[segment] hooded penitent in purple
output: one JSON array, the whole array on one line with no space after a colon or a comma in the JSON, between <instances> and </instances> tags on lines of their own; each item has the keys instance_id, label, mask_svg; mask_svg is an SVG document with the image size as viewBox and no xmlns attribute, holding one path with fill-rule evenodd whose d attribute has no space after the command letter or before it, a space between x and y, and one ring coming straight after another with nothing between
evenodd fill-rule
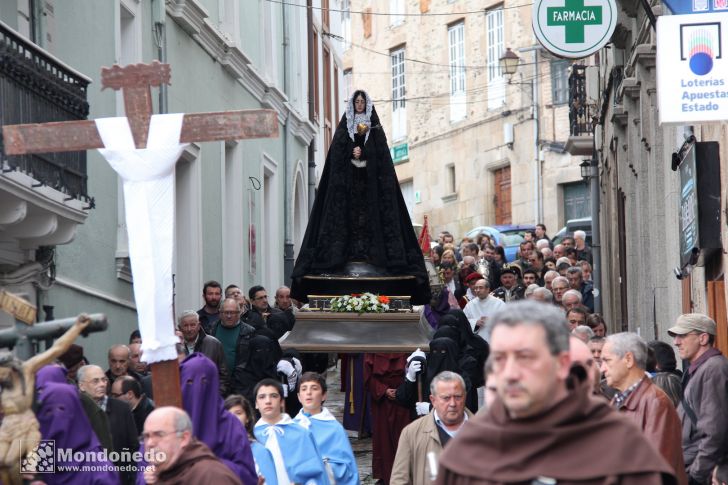
<instances>
[{"instance_id":1,"label":"hooded penitent in purple","mask_svg":"<svg viewBox=\"0 0 728 485\"><path fill-rule=\"evenodd\" d=\"M424 305L424 314L428 322L433 329L437 329L439 326L439 322L440 318L447 313L450 308L448 299L449 295L449 291L446 287L442 287L439 294L435 293L433 295L433 300L437 300L437 304L434 308L431 304Z\"/></svg>"},{"instance_id":2,"label":"hooded penitent in purple","mask_svg":"<svg viewBox=\"0 0 728 485\"><path fill-rule=\"evenodd\" d=\"M37 372L35 382L35 387L39 394L44 390L45 386L49 383L67 383L67 371L60 366L51 364L43 367Z\"/></svg>"},{"instance_id":3,"label":"hooded penitent in purple","mask_svg":"<svg viewBox=\"0 0 728 485\"><path fill-rule=\"evenodd\" d=\"M194 436L206 444L219 459L232 469L235 474L239 476L243 483L253 485L257 484L254 462L246 431L240 421L224 408L223 400L220 396L218 370L214 363L201 353L193 353L184 360L180 367L180 372L183 407L192 420Z\"/></svg>"},{"instance_id":4,"label":"hooded penitent in purple","mask_svg":"<svg viewBox=\"0 0 728 485\"><path fill-rule=\"evenodd\" d=\"M120 480L111 462L101 460L103 450L82 407L78 392L73 386L64 383L50 382L47 377L53 378L57 372L45 371L42 381L43 392L40 397L40 404L36 414L39 422L42 440L55 440L55 473L42 475L42 480L49 485L60 484L71 484L96 485L119 484ZM60 467L75 467L79 470L84 466L93 467L94 471L61 471ZM70 461L63 460L63 455L58 452L62 449L72 451ZM93 461L85 461L89 453L100 459ZM75 460L80 456L84 457L81 462Z\"/></svg>"}]
</instances>

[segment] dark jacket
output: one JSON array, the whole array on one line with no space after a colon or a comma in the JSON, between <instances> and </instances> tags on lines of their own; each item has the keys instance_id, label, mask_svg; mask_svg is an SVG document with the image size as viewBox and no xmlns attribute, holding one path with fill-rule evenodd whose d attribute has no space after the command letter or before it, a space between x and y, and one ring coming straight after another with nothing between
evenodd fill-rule
<instances>
[{"instance_id":1,"label":"dark jacket","mask_svg":"<svg viewBox=\"0 0 728 485\"><path fill-rule=\"evenodd\" d=\"M201 328L196 342L194 348L194 352L199 352L206 356L217 366L218 370L220 385L220 392L222 396L227 396L230 382L230 373L227 367L224 350L220 341L216 338L205 333L204 329ZM186 345L184 345L186 355L190 354Z\"/></svg>"},{"instance_id":2,"label":"dark jacket","mask_svg":"<svg viewBox=\"0 0 728 485\"><path fill-rule=\"evenodd\" d=\"M593 260L592 251L588 245L584 245L586 246L582 249L575 248L576 250L577 261L586 261L590 264L593 264Z\"/></svg>"},{"instance_id":3,"label":"dark jacket","mask_svg":"<svg viewBox=\"0 0 728 485\"><path fill-rule=\"evenodd\" d=\"M132 411L132 413L136 426L137 431L140 436L143 431L145 421L147 417L155 408L154 404L146 395L142 395L141 399L137 405Z\"/></svg>"},{"instance_id":4,"label":"dark jacket","mask_svg":"<svg viewBox=\"0 0 728 485\"><path fill-rule=\"evenodd\" d=\"M168 469L160 473L157 478L157 484L164 485L211 484L242 485L240 479L234 474L230 468L217 459L205 444L193 438L191 442L184 448L174 464Z\"/></svg>"},{"instance_id":5,"label":"dark jacket","mask_svg":"<svg viewBox=\"0 0 728 485\"><path fill-rule=\"evenodd\" d=\"M131 368L127 368L127 375L135 379L140 385L144 393L152 397L151 381L151 377L149 374L145 376L132 370ZM107 395L111 395L111 388L114 382L117 377L112 373L110 369L107 369L106 373L105 373L108 379Z\"/></svg>"},{"instance_id":6,"label":"dark jacket","mask_svg":"<svg viewBox=\"0 0 728 485\"><path fill-rule=\"evenodd\" d=\"M688 381L684 389L683 401L678 408L678 414L682 422L682 447L689 478L700 483L709 483L712 470L728 453L728 413L728 360L715 349L710 348L706 359L692 364L685 374ZM696 421L689 415L692 411Z\"/></svg>"},{"instance_id":7,"label":"dark jacket","mask_svg":"<svg viewBox=\"0 0 728 485\"><path fill-rule=\"evenodd\" d=\"M246 323L256 328L261 328L266 326L266 321L262 313L255 307L252 307L244 313L241 317L241 321ZM278 313L282 313L282 310L269 306L264 312L271 314Z\"/></svg>"},{"instance_id":8,"label":"dark jacket","mask_svg":"<svg viewBox=\"0 0 728 485\"><path fill-rule=\"evenodd\" d=\"M204 306L197 311L199 318L201 326L208 333L212 327L219 322L220 318L220 314L208 314L205 310Z\"/></svg>"},{"instance_id":9,"label":"dark jacket","mask_svg":"<svg viewBox=\"0 0 728 485\"><path fill-rule=\"evenodd\" d=\"M96 403L93 399L83 392L80 392L80 398L82 406L98 439L103 448L110 452L114 450L114 445L112 439L110 424L108 418L105 413Z\"/></svg>"},{"instance_id":10,"label":"dark jacket","mask_svg":"<svg viewBox=\"0 0 728 485\"><path fill-rule=\"evenodd\" d=\"M236 347L235 364L236 369L240 364L244 365L247 360L250 339L255 335L256 328L251 325L241 321ZM214 336L220 323L219 321L214 324L209 333L209 335ZM231 376L234 371L230 370L229 375Z\"/></svg>"},{"instance_id":11,"label":"dark jacket","mask_svg":"<svg viewBox=\"0 0 728 485\"><path fill-rule=\"evenodd\" d=\"M594 313L594 296L593 291L594 289L592 281L583 281L582 286L580 291L582 295L582 304L588 308L590 313Z\"/></svg>"},{"instance_id":12,"label":"dark jacket","mask_svg":"<svg viewBox=\"0 0 728 485\"><path fill-rule=\"evenodd\" d=\"M495 289L492 293L493 296L502 300L505 302L525 299L525 288L521 285L516 285L510 292L510 299L507 299L508 290L505 287L501 286Z\"/></svg>"},{"instance_id":13,"label":"dark jacket","mask_svg":"<svg viewBox=\"0 0 728 485\"><path fill-rule=\"evenodd\" d=\"M106 406L106 414L109 420L114 450L119 453L126 451L133 453L139 449L139 435L130 406L126 402L113 398L109 397ZM123 483L131 484L135 482L135 473L130 471L120 473ZM133 465L133 462L121 461L114 462L118 466L124 466Z\"/></svg>"}]
</instances>

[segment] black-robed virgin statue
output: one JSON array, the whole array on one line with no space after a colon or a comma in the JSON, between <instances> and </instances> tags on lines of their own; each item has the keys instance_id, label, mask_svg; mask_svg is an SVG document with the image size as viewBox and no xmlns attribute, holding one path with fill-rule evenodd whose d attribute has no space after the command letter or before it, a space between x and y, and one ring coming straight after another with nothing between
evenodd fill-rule
<instances>
[{"instance_id":1,"label":"black-robed virgin statue","mask_svg":"<svg viewBox=\"0 0 728 485\"><path fill-rule=\"evenodd\" d=\"M412 304L424 304L430 302L430 287L423 257L396 176L385 134L371 99L365 91L357 90L349 101L331 143L306 231L292 274L291 297L306 302L309 295L321 294L321 281L349 282L338 289L357 288L360 292L369 291L409 296ZM372 284L382 284L382 288L371 288Z\"/></svg>"}]
</instances>

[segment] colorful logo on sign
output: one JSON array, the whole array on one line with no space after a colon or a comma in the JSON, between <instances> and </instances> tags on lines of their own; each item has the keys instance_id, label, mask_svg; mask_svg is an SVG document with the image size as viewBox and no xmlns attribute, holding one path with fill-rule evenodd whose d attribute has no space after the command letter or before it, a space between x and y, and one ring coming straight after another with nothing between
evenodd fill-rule
<instances>
[{"instance_id":1,"label":"colorful logo on sign","mask_svg":"<svg viewBox=\"0 0 728 485\"><path fill-rule=\"evenodd\" d=\"M728 9L728 0L714 0L713 3L713 9L716 10L724 10Z\"/></svg>"},{"instance_id":2,"label":"colorful logo on sign","mask_svg":"<svg viewBox=\"0 0 728 485\"><path fill-rule=\"evenodd\" d=\"M721 59L720 31L720 23L700 23L698 24L682 24L680 29L681 43L681 60L688 61L690 70L696 75L703 76L711 72L714 64L714 59Z\"/></svg>"}]
</instances>

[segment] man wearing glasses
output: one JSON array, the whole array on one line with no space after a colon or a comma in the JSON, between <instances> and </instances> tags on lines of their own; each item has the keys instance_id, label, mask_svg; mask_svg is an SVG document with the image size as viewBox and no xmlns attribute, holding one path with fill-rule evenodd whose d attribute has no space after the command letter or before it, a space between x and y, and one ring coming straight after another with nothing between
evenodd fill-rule
<instances>
[{"instance_id":1,"label":"man wearing glasses","mask_svg":"<svg viewBox=\"0 0 728 485\"><path fill-rule=\"evenodd\" d=\"M263 286L256 285L249 289L249 298L251 302L251 308L242 315L241 319L245 322L256 328L260 328L265 327L268 316L274 313L280 313L282 310L277 309L270 306L267 292Z\"/></svg>"},{"instance_id":2,"label":"man wearing glasses","mask_svg":"<svg viewBox=\"0 0 728 485\"><path fill-rule=\"evenodd\" d=\"M191 483L241 484L240 479L224 464L215 457L207 445L195 439L192 433L192 422L186 412L174 407L162 407L152 412L147 418L142 435L142 440L145 447L145 458L149 460L150 465L144 472L145 483Z\"/></svg>"},{"instance_id":3,"label":"man wearing glasses","mask_svg":"<svg viewBox=\"0 0 728 485\"><path fill-rule=\"evenodd\" d=\"M210 335L219 340L222 345L225 356L225 362L229 370L229 378L233 376L237 365L243 364L247 361L249 342L255 332L255 328L243 321L240 316L240 309L239 302L233 298L226 298L221 305L220 313L221 317L219 321L214 324L210 331Z\"/></svg>"},{"instance_id":4,"label":"man wearing glasses","mask_svg":"<svg viewBox=\"0 0 728 485\"><path fill-rule=\"evenodd\" d=\"M704 314L691 313L678 316L674 326L668 330L668 334L672 337L681 359L689 362L689 367L683 371L683 397L678 409L678 414L682 422L682 444L686 467L690 484L709 484L714 467L728 454L728 439L725 432L728 427L728 416L725 411L728 407L728 361L714 345L716 330L716 322Z\"/></svg>"},{"instance_id":5,"label":"man wearing glasses","mask_svg":"<svg viewBox=\"0 0 728 485\"><path fill-rule=\"evenodd\" d=\"M106 414L110 428L114 451L119 452L118 459L114 464L122 468L120 475L124 484L133 484L135 479L134 473L129 469L133 462L123 459L128 457L139 448L138 433L132 412L128 404L118 399L107 396L108 379L101 367L94 365L88 365L80 368L77 373L79 389L93 400Z\"/></svg>"}]
</instances>

